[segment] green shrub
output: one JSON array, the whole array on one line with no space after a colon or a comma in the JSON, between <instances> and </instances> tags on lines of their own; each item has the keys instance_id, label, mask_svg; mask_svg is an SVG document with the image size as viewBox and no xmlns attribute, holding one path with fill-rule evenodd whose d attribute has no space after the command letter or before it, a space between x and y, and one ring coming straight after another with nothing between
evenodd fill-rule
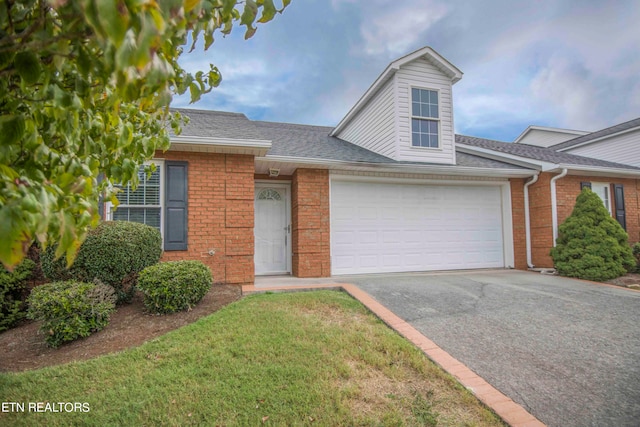
<instances>
[{"instance_id":1,"label":"green shrub","mask_svg":"<svg viewBox=\"0 0 640 427\"><path fill-rule=\"evenodd\" d=\"M24 302L27 289L27 282L31 277L36 265L31 259L25 259L16 267L12 273L0 266L0 332L12 327L20 320L26 316L26 305Z\"/></svg>"},{"instance_id":2,"label":"green shrub","mask_svg":"<svg viewBox=\"0 0 640 427\"><path fill-rule=\"evenodd\" d=\"M636 265L635 270L636 272L640 272L640 241L639 243L635 243L632 247L632 252L636 260Z\"/></svg>"},{"instance_id":3,"label":"green shrub","mask_svg":"<svg viewBox=\"0 0 640 427\"><path fill-rule=\"evenodd\" d=\"M596 281L606 281L624 275L635 266L636 262L628 242L628 235L616 220L612 218L599 197L586 187L578 197L572 213L563 224L559 225L559 233L555 248L550 253L560 275Z\"/></svg>"},{"instance_id":4,"label":"green shrub","mask_svg":"<svg viewBox=\"0 0 640 427\"><path fill-rule=\"evenodd\" d=\"M28 313L29 318L43 321L41 331L46 334L46 341L48 345L55 348L66 342L72 341L78 338L85 337L104 328L109 323L109 316L115 309L116 295L112 287L99 283L86 283L74 281L65 281L47 284L34 288L28 299L29 308Z\"/></svg>"},{"instance_id":5,"label":"green shrub","mask_svg":"<svg viewBox=\"0 0 640 427\"><path fill-rule=\"evenodd\" d=\"M162 240L160 232L156 229L140 223L121 221L110 221L102 223L88 234L86 239L79 249L76 260L70 269L66 269L66 262L64 258L55 259L55 247L49 247L41 255L43 272L48 279L57 281L66 280L74 280L88 282L98 279L103 283L112 286L116 291L118 298L118 302L129 301L133 294L137 274L145 268L158 262L162 253Z\"/></svg>"},{"instance_id":6,"label":"green shrub","mask_svg":"<svg viewBox=\"0 0 640 427\"><path fill-rule=\"evenodd\" d=\"M199 261L177 261L161 263L147 268L140 273L138 280L138 288L144 295L144 304L151 312L163 314L189 309L199 302L210 289L212 282L212 277L209 268Z\"/></svg>"}]
</instances>

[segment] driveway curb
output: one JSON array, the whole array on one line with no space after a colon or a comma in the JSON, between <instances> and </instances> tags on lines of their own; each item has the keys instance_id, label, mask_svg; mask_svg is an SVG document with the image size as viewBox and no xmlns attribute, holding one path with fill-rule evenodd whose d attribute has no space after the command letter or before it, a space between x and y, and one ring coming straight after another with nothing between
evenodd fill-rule
<instances>
[{"instance_id":1,"label":"driveway curb","mask_svg":"<svg viewBox=\"0 0 640 427\"><path fill-rule=\"evenodd\" d=\"M330 290L343 290L359 301L386 324L419 348L435 363L452 376L468 389L481 401L495 412L500 418L513 427L541 427L545 425L521 406L495 388L465 365L450 355L414 328L355 285L346 283L335 283L335 284L256 288L252 285L242 286L242 294L246 295L255 293L309 291L321 289Z\"/></svg>"}]
</instances>

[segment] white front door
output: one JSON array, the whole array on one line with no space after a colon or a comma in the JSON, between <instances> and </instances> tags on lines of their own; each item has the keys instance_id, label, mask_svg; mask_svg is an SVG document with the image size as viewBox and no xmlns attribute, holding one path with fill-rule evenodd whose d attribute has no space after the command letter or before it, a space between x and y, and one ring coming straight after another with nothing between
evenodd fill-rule
<instances>
[{"instance_id":1,"label":"white front door","mask_svg":"<svg viewBox=\"0 0 640 427\"><path fill-rule=\"evenodd\" d=\"M255 253L254 258L256 275L281 274L290 274L290 230L290 188L288 184L266 183L257 183L255 191L255 225L254 229L255 241Z\"/></svg>"}]
</instances>

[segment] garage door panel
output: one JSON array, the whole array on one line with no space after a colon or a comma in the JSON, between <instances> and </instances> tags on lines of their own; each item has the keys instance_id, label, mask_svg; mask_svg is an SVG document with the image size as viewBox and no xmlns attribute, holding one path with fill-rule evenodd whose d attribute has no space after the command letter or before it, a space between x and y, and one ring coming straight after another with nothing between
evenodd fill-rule
<instances>
[{"instance_id":1,"label":"garage door panel","mask_svg":"<svg viewBox=\"0 0 640 427\"><path fill-rule=\"evenodd\" d=\"M500 267L504 266L502 226L501 189L497 186L462 186L387 184L367 182L333 180L331 189L332 217L332 274L344 274Z\"/></svg>"}]
</instances>

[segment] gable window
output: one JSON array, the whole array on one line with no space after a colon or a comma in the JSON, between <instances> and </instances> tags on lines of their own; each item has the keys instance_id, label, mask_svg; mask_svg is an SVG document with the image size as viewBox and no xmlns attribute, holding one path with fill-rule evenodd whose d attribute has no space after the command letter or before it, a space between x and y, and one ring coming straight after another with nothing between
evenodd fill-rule
<instances>
[{"instance_id":1,"label":"gable window","mask_svg":"<svg viewBox=\"0 0 640 427\"><path fill-rule=\"evenodd\" d=\"M439 120L439 95L437 91L417 88L411 88L412 115L411 121L412 131L412 146L416 147L439 148L439 129L440 125Z\"/></svg>"}]
</instances>

